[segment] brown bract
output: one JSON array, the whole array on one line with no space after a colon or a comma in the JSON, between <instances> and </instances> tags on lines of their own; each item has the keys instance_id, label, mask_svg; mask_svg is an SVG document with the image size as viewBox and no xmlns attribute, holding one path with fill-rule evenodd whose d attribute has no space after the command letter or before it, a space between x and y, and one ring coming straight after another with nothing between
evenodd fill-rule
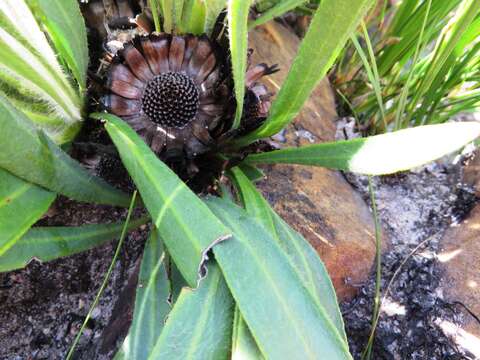
<instances>
[{"instance_id":1,"label":"brown bract","mask_svg":"<svg viewBox=\"0 0 480 360\"><path fill-rule=\"evenodd\" d=\"M122 118L145 139L155 153L165 160L174 159L193 159L208 152L216 151L233 137L241 135L259 126L268 114L271 96L264 85L258 82L262 77L275 71L277 67L272 67L262 64L249 68L246 75L246 89L244 113L239 130L231 131L236 104L233 95L233 83L230 73L230 66L223 51L205 35L199 36L188 35L178 36L162 33L139 37L126 44L114 59L108 73L107 87L109 91L102 101L108 111Z\"/></svg>"}]
</instances>

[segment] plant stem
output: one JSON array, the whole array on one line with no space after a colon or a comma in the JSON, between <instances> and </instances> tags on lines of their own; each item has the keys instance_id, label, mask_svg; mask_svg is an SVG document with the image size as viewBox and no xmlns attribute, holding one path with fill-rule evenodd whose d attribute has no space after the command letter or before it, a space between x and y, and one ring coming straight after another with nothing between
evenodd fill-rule
<instances>
[{"instance_id":1,"label":"plant stem","mask_svg":"<svg viewBox=\"0 0 480 360\"><path fill-rule=\"evenodd\" d=\"M382 239L381 228L377 210L376 203L375 195L372 182L372 178L370 175L368 178L368 184L374 218L375 228L376 252L376 280L375 289L374 306L372 316L372 327L367 346L362 355L361 359L370 359L372 350L375 332L378 323L380 311L381 280L381 251Z\"/></svg>"},{"instance_id":2,"label":"plant stem","mask_svg":"<svg viewBox=\"0 0 480 360\"><path fill-rule=\"evenodd\" d=\"M66 360L70 360L74 353L75 349L86 326L91 316L94 309L97 305L101 296L107 285L115 264L120 252L127 230L128 226L134 206L136 197L138 192L135 190L132 196L125 223L123 227L121 235L118 243L112 260L99 290L76 337L67 355Z\"/></svg>"}]
</instances>

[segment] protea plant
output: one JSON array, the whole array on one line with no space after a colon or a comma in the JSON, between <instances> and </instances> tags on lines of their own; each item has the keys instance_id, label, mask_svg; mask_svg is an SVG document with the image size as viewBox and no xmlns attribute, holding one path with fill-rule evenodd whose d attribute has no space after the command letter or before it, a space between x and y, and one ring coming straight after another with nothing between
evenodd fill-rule
<instances>
[{"instance_id":1,"label":"protea plant","mask_svg":"<svg viewBox=\"0 0 480 360\"><path fill-rule=\"evenodd\" d=\"M108 72L106 86L110 92L102 98L107 110L123 119L142 136L156 154L165 161L186 162L190 172L199 172L193 160L202 155L221 152L228 145L229 141L259 127L266 118L270 107L270 94L265 86L258 82L262 77L277 71L275 66L270 67L264 64L257 65L247 70L245 83L246 87L243 116L238 129L231 131L236 107L230 65L223 49L206 35L198 36L192 35L178 36L162 33L138 37L125 44L113 60Z\"/></svg>"},{"instance_id":2,"label":"protea plant","mask_svg":"<svg viewBox=\"0 0 480 360\"><path fill-rule=\"evenodd\" d=\"M286 79L270 107L271 95L259 80L277 69L273 65L249 65L247 38L251 0L103 0L81 1L90 27L90 48L87 44L86 29L77 0L0 0L0 272L23 268L33 259L47 261L83 251L120 236L118 246L102 287L106 284L127 231L149 221L151 235L145 245L131 329L116 358L121 359L249 358L350 359L345 331L331 281L316 251L275 213L252 183L261 173L256 163L290 163L328 167L374 175L404 170L435 159L470 142L480 134L479 123L457 123L419 128L368 138L265 152L257 144L288 126L331 65L371 4L370 0L322 0ZM129 197L91 174L65 151L77 132L85 124L105 128L143 200L136 203L136 191ZM129 207L125 224L100 224L75 227L31 227L48 210L58 193L78 201ZM216 168L215 180L220 184L212 197L200 196L191 190L191 178L209 171ZM255 25L302 2L276 0L267 18L256 18ZM51 118L62 125L75 124L74 131L60 134L44 122ZM134 206L145 206L148 217L129 222ZM84 326L101 296L100 290L85 320ZM107 111L91 114L92 106L100 111L100 99ZM40 100L42 106L31 108L22 105ZM73 354L80 332L69 351L68 359ZM226 21L217 19L226 8ZM231 188L223 186L229 177ZM90 70L87 90L87 64Z\"/></svg>"}]
</instances>

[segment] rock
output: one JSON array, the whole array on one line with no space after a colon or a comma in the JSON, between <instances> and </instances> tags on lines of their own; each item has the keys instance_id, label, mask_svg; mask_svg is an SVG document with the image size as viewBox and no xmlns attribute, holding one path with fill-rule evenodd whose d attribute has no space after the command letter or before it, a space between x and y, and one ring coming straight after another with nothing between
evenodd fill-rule
<instances>
[{"instance_id":1,"label":"rock","mask_svg":"<svg viewBox=\"0 0 480 360\"><path fill-rule=\"evenodd\" d=\"M356 287L367 279L375 256L374 222L369 209L363 200L346 181L340 172L322 168L291 165L275 165L264 167L267 179L259 182L258 186L274 208L291 226L301 233L310 242L320 255L326 266L332 279L339 299L351 298L356 292ZM335 123L336 115L334 95L326 77L315 90L299 115L280 137L283 142L282 147L298 146L334 140L336 128ZM250 36L251 46L254 50L252 62L278 63L280 68L279 72L269 77L267 84L273 90L277 92L287 73L295 54L300 40L282 25L271 23L252 32Z\"/></svg>"},{"instance_id":2,"label":"rock","mask_svg":"<svg viewBox=\"0 0 480 360\"><path fill-rule=\"evenodd\" d=\"M477 204L466 219L459 225L451 228L446 232L441 242L441 250L439 253L438 258L444 271L441 283L446 301L453 304L462 304L472 313L478 317L480 313L480 212L480 203ZM463 325L460 329L457 329L451 334L457 342L472 352L476 357L480 358L480 323L470 314L466 311L461 311L464 312ZM462 306L457 308L461 310L467 310Z\"/></svg>"}]
</instances>

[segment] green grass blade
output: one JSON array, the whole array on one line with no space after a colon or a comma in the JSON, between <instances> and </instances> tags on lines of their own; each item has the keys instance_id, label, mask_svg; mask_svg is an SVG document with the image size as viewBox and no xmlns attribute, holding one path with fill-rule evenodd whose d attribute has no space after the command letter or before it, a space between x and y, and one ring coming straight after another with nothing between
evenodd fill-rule
<instances>
[{"instance_id":1,"label":"green grass blade","mask_svg":"<svg viewBox=\"0 0 480 360\"><path fill-rule=\"evenodd\" d=\"M347 344L323 309L318 308L285 254L268 231L242 209L230 202L217 198L210 198L206 201L212 211L233 231L233 238L214 247L213 251L240 311L265 358L274 359L351 359Z\"/></svg>"},{"instance_id":2,"label":"green grass blade","mask_svg":"<svg viewBox=\"0 0 480 360\"><path fill-rule=\"evenodd\" d=\"M0 271L5 265L3 254L16 244L22 236L48 209L55 198L55 194L47 191L33 184L25 182L4 170L0 169Z\"/></svg>"},{"instance_id":3,"label":"green grass blade","mask_svg":"<svg viewBox=\"0 0 480 360\"><path fill-rule=\"evenodd\" d=\"M112 187L102 180L91 175L40 131L36 129L34 124L15 108L5 99L0 96L0 167L23 179L76 200L122 206L128 206L129 200L127 196Z\"/></svg>"},{"instance_id":4,"label":"green grass blade","mask_svg":"<svg viewBox=\"0 0 480 360\"><path fill-rule=\"evenodd\" d=\"M119 351L120 351L125 359L147 360L164 326L164 324L171 307L168 301L170 294L170 282L167 275L167 267L165 263L166 254L164 252L162 243L157 230L153 228L144 250L136 293L135 306L132 323L128 335Z\"/></svg>"},{"instance_id":5,"label":"green grass blade","mask_svg":"<svg viewBox=\"0 0 480 360\"><path fill-rule=\"evenodd\" d=\"M169 253L185 279L191 287L196 287L199 276L199 266L203 261L205 251L229 234L229 230L214 216L208 208L177 176L168 166L161 162L140 137L124 122L115 116L107 114L97 114L93 117L107 120L105 127L117 148L124 164L137 187L157 229Z\"/></svg>"},{"instance_id":6,"label":"green grass blade","mask_svg":"<svg viewBox=\"0 0 480 360\"><path fill-rule=\"evenodd\" d=\"M442 33L440 42L438 42L431 61L428 68L417 89L415 95L410 103L410 110L408 119L411 120L414 112L422 98L426 93L436 91L436 88L432 88L432 84L442 71L446 72L444 65L447 61L461 39L463 34L465 33L480 11L480 1L476 0L465 0L460 6L455 16L451 19L450 23ZM416 122L423 124L427 121L424 116L425 111L421 111L417 116ZM440 77L444 79L446 74ZM429 99L430 97L427 93Z\"/></svg>"},{"instance_id":7,"label":"green grass blade","mask_svg":"<svg viewBox=\"0 0 480 360\"><path fill-rule=\"evenodd\" d=\"M240 126L243 109L245 90L245 75L247 67L248 29L247 25L250 6L252 5L252 0L228 0L227 12L229 29L228 30L230 45L231 58L235 88L235 94L237 105L235 118L233 126L234 130Z\"/></svg>"},{"instance_id":8,"label":"green grass blade","mask_svg":"<svg viewBox=\"0 0 480 360\"><path fill-rule=\"evenodd\" d=\"M293 148L252 155L245 160L249 164L272 163L286 163L319 166L355 172L370 175L376 175L389 174L413 168L435 160L462 147L480 136L480 122L458 122L423 126L375 136L344 141L318 144L297 148Z\"/></svg>"},{"instance_id":9,"label":"green grass blade","mask_svg":"<svg viewBox=\"0 0 480 360\"><path fill-rule=\"evenodd\" d=\"M248 213L256 219L265 227L288 256L289 260L318 307L325 310L334 325L343 338L345 342L347 341L342 316L339 309L334 288L327 271L317 253L304 238L281 219L274 211L263 197L240 169L237 167L231 170L230 175L235 185L244 206Z\"/></svg>"},{"instance_id":10,"label":"green grass blade","mask_svg":"<svg viewBox=\"0 0 480 360\"><path fill-rule=\"evenodd\" d=\"M208 276L202 281L197 289L184 288L169 315L164 328L149 358L151 360L160 359L197 360L210 359L229 359L231 344L231 336L233 320L233 300L217 265L212 263L208 265Z\"/></svg>"},{"instance_id":11,"label":"green grass blade","mask_svg":"<svg viewBox=\"0 0 480 360\"><path fill-rule=\"evenodd\" d=\"M27 0L34 13L44 26L60 55L65 61L78 83L82 91L86 89L86 75L89 58L88 57L88 47L85 23L79 7L78 1L74 0Z\"/></svg>"},{"instance_id":12,"label":"green grass blade","mask_svg":"<svg viewBox=\"0 0 480 360\"><path fill-rule=\"evenodd\" d=\"M75 349L85 328L91 317L93 312L99 301L101 296L107 285L117 260L123 243L126 235L130 220L132 212L134 208L136 201L137 191L135 190L132 195L126 219L124 224L122 230L114 255L105 275L105 276L93 302L92 303L80 329L77 334L66 356L66 360L71 360L74 354Z\"/></svg>"},{"instance_id":13,"label":"green grass blade","mask_svg":"<svg viewBox=\"0 0 480 360\"><path fill-rule=\"evenodd\" d=\"M296 116L311 93L330 68L345 44L348 38L355 30L361 19L373 2L369 0L358 0L354 2L347 0L323 0L317 10L306 35L300 46L297 56L281 89L271 108L270 115L266 122L257 130L238 143L243 144L248 143L256 139L273 135L282 129Z\"/></svg>"},{"instance_id":14,"label":"green grass blade","mask_svg":"<svg viewBox=\"0 0 480 360\"><path fill-rule=\"evenodd\" d=\"M249 30L250 30L269 21L281 16L287 12L292 10L301 5L307 2L307 0L284 0L286 1L281 1L276 4L272 7L263 13L257 18L249 23Z\"/></svg>"},{"instance_id":15,"label":"green grass blade","mask_svg":"<svg viewBox=\"0 0 480 360\"><path fill-rule=\"evenodd\" d=\"M35 227L31 229L12 247L0 257L0 272L10 271L23 268L33 259L44 262L79 253L101 245L119 236L123 227L123 223L116 224L102 224L86 225L78 227ZM129 224L128 230L132 230L147 222L148 218L144 217L133 221Z\"/></svg>"}]
</instances>

